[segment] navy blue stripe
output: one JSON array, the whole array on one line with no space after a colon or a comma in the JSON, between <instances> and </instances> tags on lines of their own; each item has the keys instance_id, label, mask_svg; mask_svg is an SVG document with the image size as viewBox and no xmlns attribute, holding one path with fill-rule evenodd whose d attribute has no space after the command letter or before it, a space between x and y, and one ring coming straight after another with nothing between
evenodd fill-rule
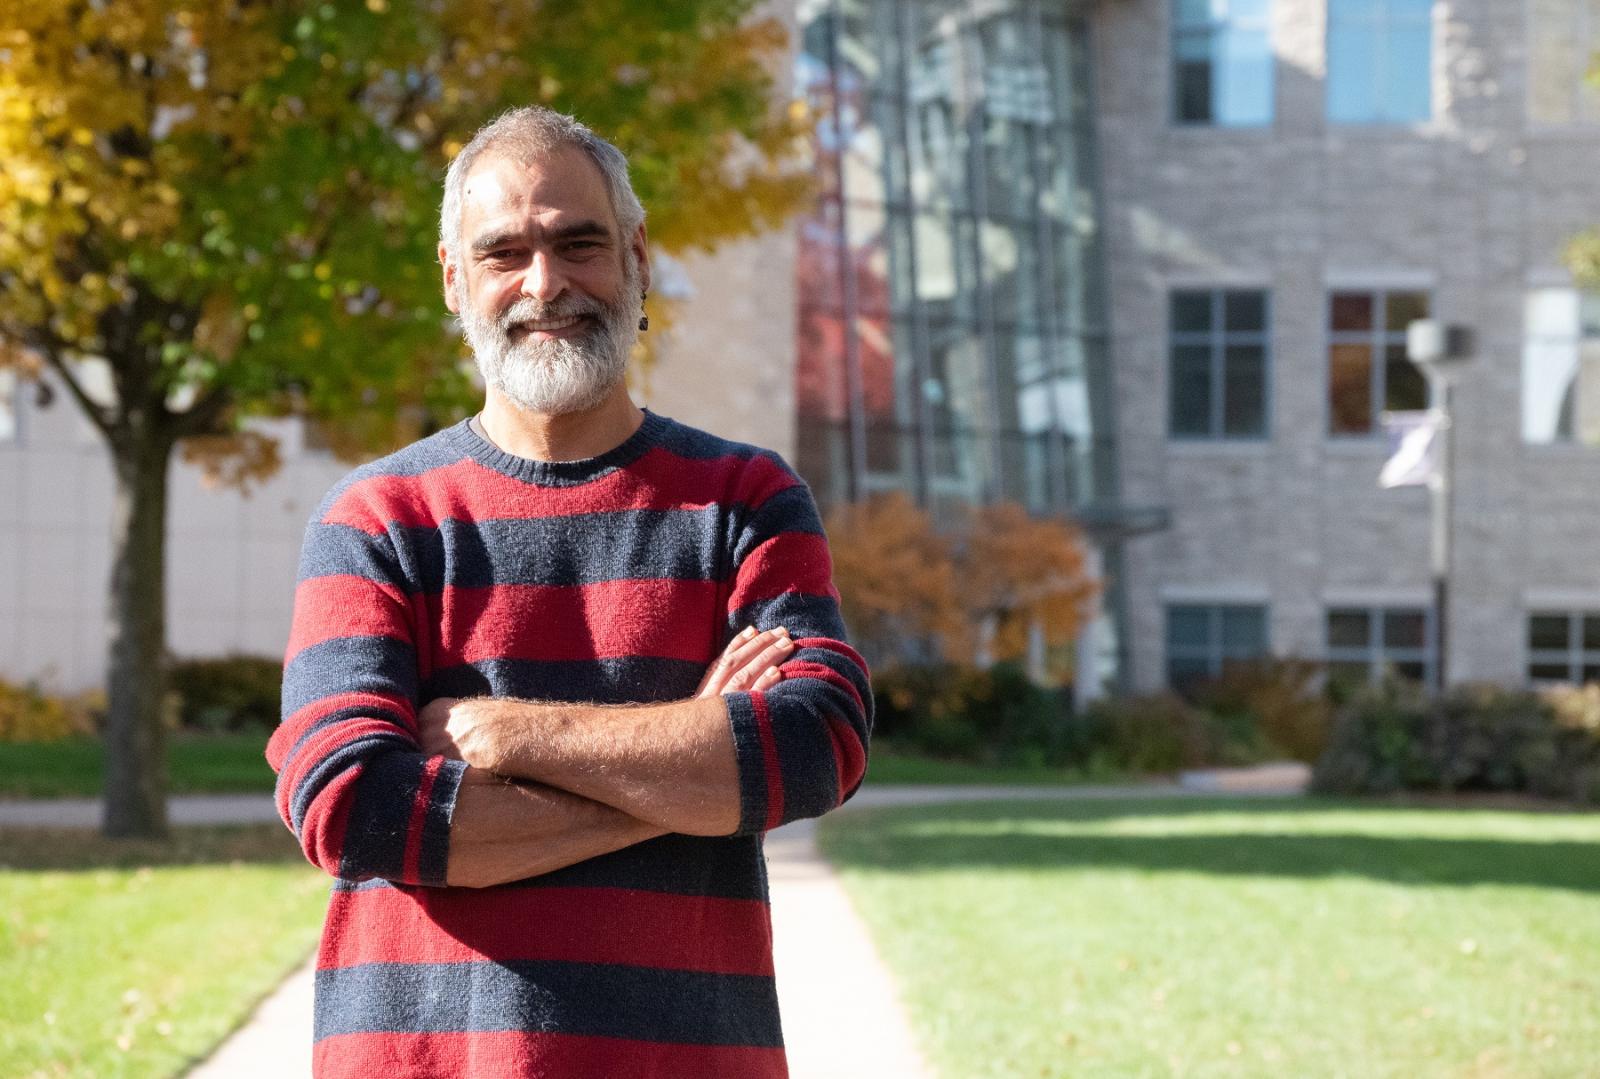
<instances>
[{"instance_id":1,"label":"navy blue stripe","mask_svg":"<svg viewBox=\"0 0 1600 1079\"><path fill-rule=\"evenodd\" d=\"M685 699L694 693L705 670L705 664L668 658L631 656L590 660L556 661L493 659L436 670L422 685L422 698L488 696L577 703L617 704L665 702Z\"/></svg>"},{"instance_id":2,"label":"navy blue stripe","mask_svg":"<svg viewBox=\"0 0 1600 1079\"><path fill-rule=\"evenodd\" d=\"M339 874L347 878L370 876L397 878L402 877L408 829L427 757L417 752L397 749L374 756L366 761L355 787L355 795L344 835Z\"/></svg>"},{"instance_id":3,"label":"navy blue stripe","mask_svg":"<svg viewBox=\"0 0 1600 1079\"><path fill-rule=\"evenodd\" d=\"M785 471L792 472L779 456L771 451L750 444L738 442L662 417L664 422L660 432L660 444L675 454L688 459L705 460L726 457L742 458L747 461L762 457L772 461Z\"/></svg>"},{"instance_id":4,"label":"navy blue stripe","mask_svg":"<svg viewBox=\"0 0 1600 1079\"><path fill-rule=\"evenodd\" d=\"M499 584L568 586L624 579L717 580L720 539L725 530L722 506L690 510L636 510L557 517L486 520L473 523L448 518L436 527L392 527L391 534L413 572L413 588L434 595L447 586L475 589Z\"/></svg>"},{"instance_id":5,"label":"navy blue stripe","mask_svg":"<svg viewBox=\"0 0 1600 1079\"><path fill-rule=\"evenodd\" d=\"M745 625L770 626L782 625L789 629L792 637L823 637L835 640L845 640L845 629L837 601L827 595L788 591L772 597L747 603L730 613L727 626L741 628Z\"/></svg>"},{"instance_id":6,"label":"navy blue stripe","mask_svg":"<svg viewBox=\"0 0 1600 1079\"><path fill-rule=\"evenodd\" d=\"M301 650L285 667L282 704L284 715L292 715L313 702L342 693L367 693L403 700L417 701L417 664L414 650L409 643L392 638L375 636L353 636L326 640Z\"/></svg>"},{"instance_id":7,"label":"navy blue stripe","mask_svg":"<svg viewBox=\"0 0 1600 1079\"><path fill-rule=\"evenodd\" d=\"M801 660L823 666L845 678L853 687L860 700L860 705L842 688L814 678L796 678L783 684L798 686L803 684L820 695L820 701L826 709L849 720L858 733L867 736L871 731L873 699L867 673L851 659L837 651L823 647L806 647L796 651L790 660Z\"/></svg>"},{"instance_id":8,"label":"navy blue stripe","mask_svg":"<svg viewBox=\"0 0 1600 1079\"><path fill-rule=\"evenodd\" d=\"M387 535L374 536L350 525L313 523L308 526L298 566L299 581L325 576L350 575L393 585L406 592L404 571L393 550Z\"/></svg>"},{"instance_id":9,"label":"navy blue stripe","mask_svg":"<svg viewBox=\"0 0 1600 1079\"><path fill-rule=\"evenodd\" d=\"M771 495L750 517L738 540L733 552L734 564L740 564L755 548L777 536L788 533L824 535L822 523L811 492L802 482Z\"/></svg>"},{"instance_id":10,"label":"navy blue stripe","mask_svg":"<svg viewBox=\"0 0 1600 1079\"><path fill-rule=\"evenodd\" d=\"M688 1044L771 1047L782 1046L774 982L771 977L553 961L485 962L445 964L371 964L316 972L315 1040L361 1032L427 1033L520 1030Z\"/></svg>"},{"instance_id":11,"label":"navy blue stripe","mask_svg":"<svg viewBox=\"0 0 1600 1079\"><path fill-rule=\"evenodd\" d=\"M740 820L736 834L747 835L759 833L764 829L768 807L768 797L765 756L757 718L751 696L747 691L724 695L728 710L735 751L740 791Z\"/></svg>"},{"instance_id":12,"label":"navy blue stripe","mask_svg":"<svg viewBox=\"0 0 1600 1079\"><path fill-rule=\"evenodd\" d=\"M779 765L779 774L784 794L782 823L820 815L837 806L839 791L833 749L826 718L828 690L837 691L812 679L781 683L765 693Z\"/></svg>"},{"instance_id":13,"label":"navy blue stripe","mask_svg":"<svg viewBox=\"0 0 1600 1079\"><path fill-rule=\"evenodd\" d=\"M657 838L504 887L527 888L614 888L677 895L736 900L768 901L760 836L696 837L673 834ZM383 879L335 882L336 890L357 891L397 886Z\"/></svg>"},{"instance_id":14,"label":"navy blue stripe","mask_svg":"<svg viewBox=\"0 0 1600 1079\"><path fill-rule=\"evenodd\" d=\"M345 770L357 766L375 754L400 749L414 748L414 744L399 734L371 734L342 745L318 760L313 767L306 771L295 789L290 808L291 816L291 827L298 837L301 833L305 816L311 804L324 787Z\"/></svg>"},{"instance_id":15,"label":"navy blue stripe","mask_svg":"<svg viewBox=\"0 0 1600 1079\"><path fill-rule=\"evenodd\" d=\"M436 776L424 817L418 869L418 876L421 883L443 885L446 881L448 864L450 829L456 798L467 767L463 761L445 760Z\"/></svg>"}]
</instances>

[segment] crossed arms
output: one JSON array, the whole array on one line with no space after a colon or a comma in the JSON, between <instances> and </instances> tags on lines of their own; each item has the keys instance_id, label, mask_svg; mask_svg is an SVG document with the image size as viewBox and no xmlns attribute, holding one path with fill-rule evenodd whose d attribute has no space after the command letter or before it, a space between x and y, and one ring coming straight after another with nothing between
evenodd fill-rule
<instances>
[{"instance_id":1,"label":"crossed arms","mask_svg":"<svg viewBox=\"0 0 1600 1079\"><path fill-rule=\"evenodd\" d=\"M724 836L736 830L741 815L737 763L724 692L763 691L782 680L778 664L794 650L784 628L760 632L748 626L709 669L693 699L657 705L625 706L572 705L488 698L432 701L420 714L420 742L423 752L461 760L468 765L457 793L446 875L447 884L480 887L535 876L669 832Z\"/></svg>"}]
</instances>

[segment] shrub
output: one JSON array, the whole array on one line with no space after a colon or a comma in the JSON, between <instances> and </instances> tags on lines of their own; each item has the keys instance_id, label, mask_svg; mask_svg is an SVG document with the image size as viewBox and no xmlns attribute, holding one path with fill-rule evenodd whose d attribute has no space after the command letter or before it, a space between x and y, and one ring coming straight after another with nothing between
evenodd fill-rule
<instances>
[{"instance_id":1,"label":"shrub","mask_svg":"<svg viewBox=\"0 0 1600 1079\"><path fill-rule=\"evenodd\" d=\"M174 661L169 670L169 689L179 700L179 723L186 728L216 732L225 731L270 730L279 721L282 668L280 661L258 657L236 655L220 658Z\"/></svg>"},{"instance_id":2,"label":"shrub","mask_svg":"<svg viewBox=\"0 0 1600 1079\"><path fill-rule=\"evenodd\" d=\"M1341 793L1383 793L1408 790L1520 792L1585 801L1600 801L1600 690L1539 693L1488 686L1464 686L1431 701L1417 687L1393 682L1356 693L1339 710L1329 746L1314 770L1313 789Z\"/></svg>"},{"instance_id":3,"label":"shrub","mask_svg":"<svg viewBox=\"0 0 1600 1079\"><path fill-rule=\"evenodd\" d=\"M1215 763L1220 755L1222 736L1212 716L1172 693L1138 696L1110 697L1092 703L1085 718L1101 764L1136 772L1163 773Z\"/></svg>"},{"instance_id":4,"label":"shrub","mask_svg":"<svg viewBox=\"0 0 1600 1079\"><path fill-rule=\"evenodd\" d=\"M21 686L0 680L0 742L51 742L95 733L103 707L97 710L99 696L92 693L63 697L46 694L31 684Z\"/></svg>"},{"instance_id":5,"label":"shrub","mask_svg":"<svg viewBox=\"0 0 1600 1079\"><path fill-rule=\"evenodd\" d=\"M943 664L892 668L874 676L875 734L936 757L955 759L1063 764L1073 760L1073 727L1063 692L1034 685L1020 668L1004 663L987 670Z\"/></svg>"},{"instance_id":6,"label":"shrub","mask_svg":"<svg viewBox=\"0 0 1600 1079\"><path fill-rule=\"evenodd\" d=\"M1194 693L1195 703L1210 713L1222 727L1229 757L1245 762L1285 757L1313 764L1326 749L1333 716L1333 705L1322 689L1322 664L1294 658L1267 658L1227 663L1220 676L1201 684Z\"/></svg>"}]
</instances>

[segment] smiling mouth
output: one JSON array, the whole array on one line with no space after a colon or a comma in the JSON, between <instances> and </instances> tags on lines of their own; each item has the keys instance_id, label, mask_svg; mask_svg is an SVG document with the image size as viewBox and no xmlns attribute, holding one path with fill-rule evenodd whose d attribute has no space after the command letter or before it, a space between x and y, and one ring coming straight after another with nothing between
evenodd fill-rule
<instances>
[{"instance_id":1,"label":"smiling mouth","mask_svg":"<svg viewBox=\"0 0 1600 1079\"><path fill-rule=\"evenodd\" d=\"M573 327L585 321L588 316L584 315L574 315L560 318L519 322L510 327L511 332L524 334L539 333L556 333Z\"/></svg>"}]
</instances>

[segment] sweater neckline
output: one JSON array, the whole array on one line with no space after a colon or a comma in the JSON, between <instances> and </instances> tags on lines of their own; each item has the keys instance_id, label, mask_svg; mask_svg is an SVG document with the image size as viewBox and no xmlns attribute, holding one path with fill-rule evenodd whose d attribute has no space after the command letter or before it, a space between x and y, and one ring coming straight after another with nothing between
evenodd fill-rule
<instances>
[{"instance_id":1,"label":"sweater neckline","mask_svg":"<svg viewBox=\"0 0 1600 1079\"><path fill-rule=\"evenodd\" d=\"M521 457L504 451L473 430L469 420L464 419L444 432L456 447L478 462L502 474L530 483L548 486L572 486L592 481L612 470L630 464L660 442L670 421L645 408L643 421L633 434L617 446L597 456L578 460L553 462Z\"/></svg>"}]
</instances>

